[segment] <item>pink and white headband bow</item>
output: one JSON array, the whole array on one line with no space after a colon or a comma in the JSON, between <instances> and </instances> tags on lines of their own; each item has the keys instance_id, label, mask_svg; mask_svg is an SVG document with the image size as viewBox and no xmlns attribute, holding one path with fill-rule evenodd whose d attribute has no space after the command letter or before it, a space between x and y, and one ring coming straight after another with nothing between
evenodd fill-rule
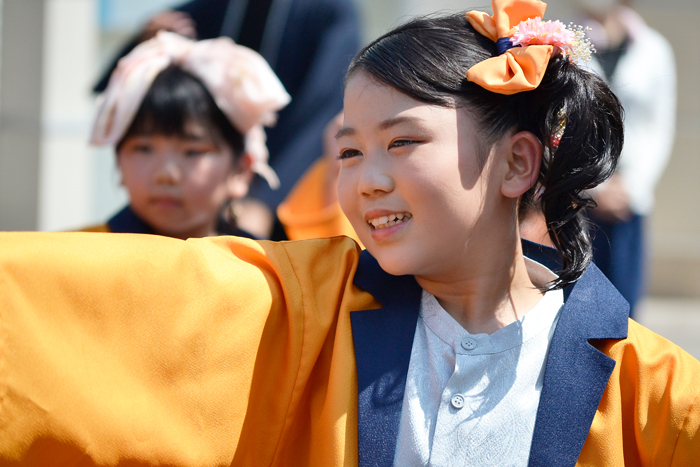
<instances>
[{"instance_id":1,"label":"pink and white headband bow","mask_svg":"<svg viewBox=\"0 0 700 467\"><path fill-rule=\"evenodd\" d=\"M139 45L130 53L121 59L110 79L108 87L100 97L100 102L91 137L91 143L97 145L115 145L121 140L131 124L155 78L170 65L177 65L202 81L219 108L246 138L246 152L253 158L252 170L265 178L273 189L279 186L279 180L267 162L269 154L266 146L263 125L270 126L276 122L276 112L288 104L291 99L281 83L266 61L255 51L236 44L229 38L193 41L173 33L161 31L154 38Z\"/></svg>"}]
</instances>

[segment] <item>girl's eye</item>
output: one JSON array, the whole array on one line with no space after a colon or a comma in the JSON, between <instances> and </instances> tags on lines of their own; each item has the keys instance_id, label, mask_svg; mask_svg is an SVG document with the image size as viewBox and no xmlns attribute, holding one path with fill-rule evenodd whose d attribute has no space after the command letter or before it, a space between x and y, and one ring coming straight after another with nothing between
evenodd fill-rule
<instances>
[{"instance_id":1,"label":"girl's eye","mask_svg":"<svg viewBox=\"0 0 700 467\"><path fill-rule=\"evenodd\" d=\"M142 145L138 145L133 148L133 151L137 153L144 154L150 154L154 151L153 150L152 146L143 144Z\"/></svg>"},{"instance_id":2,"label":"girl's eye","mask_svg":"<svg viewBox=\"0 0 700 467\"><path fill-rule=\"evenodd\" d=\"M345 159L353 157L362 155L360 151L353 149L347 149L341 151L338 157L338 159Z\"/></svg>"},{"instance_id":3,"label":"girl's eye","mask_svg":"<svg viewBox=\"0 0 700 467\"><path fill-rule=\"evenodd\" d=\"M405 139L397 139L399 140L392 141L389 147L390 149L393 148L406 146L414 143L417 141Z\"/></svg>"},{"instance_id":4,"label":"girl's eye","mask_svg":"<svg viewBox=\"0 0 700 467\"><path fill-rule=\"evenodd\" d=\"M207 154L211 152L211 151L204 150L198 149L190 149L186 151L185 152L185 156L189 158L196 158L204 156Z\"/></svg>"}]
</instances>

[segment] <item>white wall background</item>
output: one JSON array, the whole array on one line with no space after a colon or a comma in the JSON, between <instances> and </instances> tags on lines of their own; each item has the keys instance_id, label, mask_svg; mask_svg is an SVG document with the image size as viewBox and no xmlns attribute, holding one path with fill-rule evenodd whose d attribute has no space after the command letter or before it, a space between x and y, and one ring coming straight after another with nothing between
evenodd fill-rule
<instances>
[{"instance_id":1,"label":"white wall background","mask_svg":"<svg viewBox=\"0 0 700 467\"><path fill-rule=\"evenodd\" d=\"M93 110L93 99L89 91L97 56L97 44L96 3L91 0L47 0L45 4L44 18L42 100L42 134L40 168L38 228L42 230L57 230L78 227L92 216L92 180L94 159L87 144Z\"/></svg>"}]
</instances>

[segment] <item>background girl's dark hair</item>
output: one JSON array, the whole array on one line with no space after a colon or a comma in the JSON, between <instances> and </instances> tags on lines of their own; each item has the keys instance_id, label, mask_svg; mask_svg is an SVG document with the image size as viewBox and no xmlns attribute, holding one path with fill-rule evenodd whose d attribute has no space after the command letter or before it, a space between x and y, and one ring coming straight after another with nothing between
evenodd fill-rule
<instances>
[{"instance_id":1,"label":"background girl's dark hair","mask_svg":"<svg viewBox=\"0 0 700 467\"><path fill-rule=\"evenodd\" d=\"M622 106L603 80L559 55L551 59L542 83L535 90L511 95L496 94L466 80L466 71L475 64L498 54L495 43L475 31L462 13L448 16L416 18L384 35L364 48L351 63L347 77L361 69L416 100L445 107L465 107L473 114L488 148L511 130L533 132L543 144L544 151L538 183L520 198L519 213L521 220L530 210L541 209L546 220L549 235L562 259L562 267L557 280L547 288L561 288L574 282L582 275L592 258L591 245L587 222L581 210L595 204L584 193L609 178L615 170L623 144ZM558 146L553 143L563 120L566 126Z\"/></svg>"},{"instance_id":2,"label":"background girl's dark hair","mask_svg":"<svg viewBox=\"0 0 700 467\"><path fill-rule=\"evenodd\" d=\"M118 152L125 140L130 137L157 134L168 136L188 136L187 124L193 121L198 123L211 133L212 137L217 144L225 143L230 147L235 158L242 155L244 150L244 137L231 123L218 107L211 95L200 80L174 64L162 71L155 79L144 98L138 111L126 133L116 147Z\"/></svg>"}]
</instances>

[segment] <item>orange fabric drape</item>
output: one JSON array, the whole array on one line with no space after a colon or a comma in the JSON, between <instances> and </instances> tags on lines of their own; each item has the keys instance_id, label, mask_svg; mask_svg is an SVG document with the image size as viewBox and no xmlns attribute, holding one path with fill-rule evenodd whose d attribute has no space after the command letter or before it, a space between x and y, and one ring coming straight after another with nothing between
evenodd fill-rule
<instances>
[{"instance_id":1,"label":"orange fabric drape","mask_svg":"<svg viewBox=\"0 0 700 467\"><path fill-rule=\"evenodd\" d=\"M357 383L350 313L355 310L372 310L382 307L372 296L352 284L361 250L348 238L272 243L229 237L181 240L149 235L94 233L0 233L0 465L25 466L165 465L178 466L357 466ZM634 465L691 466L700 458L700 403L697 386L700 362L666 340L630 320L628 339L592 342L598 350L617 360L577 463L578 467Z\"/></svg>"}]
</instances>

